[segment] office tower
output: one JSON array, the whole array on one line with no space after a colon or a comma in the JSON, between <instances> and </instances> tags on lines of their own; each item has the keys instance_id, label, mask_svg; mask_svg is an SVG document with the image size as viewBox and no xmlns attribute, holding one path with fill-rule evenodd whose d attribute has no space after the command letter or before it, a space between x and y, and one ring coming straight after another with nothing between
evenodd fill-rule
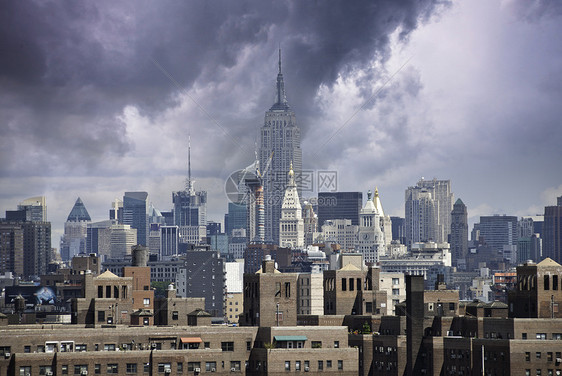
<instances>
[{"instance_id":1,"label":"office tower","mask_svg":"<svg viewBox=\"0 0 562 376\"><path fill-rule=\"evenodd\" d=\"M206 215L207 193L206 191L195 191L194 186L194 182L191 176L190 138L189 137L188 146L188 175L185 189L183 191L173 192L172 199L174 206L174 224L178 226L206 226L207 222Z\"/></svg>"},{"instance_id":2,"label":"office tower","mask_svg":"<svg viewBox=\"0 0 562 376\"><path fill-rule=\"evenodd\" d=\"M0 274L11 272L18 276L23 276L23 272L24 236L24 232L21 223L9 221L0 221Z\"/></svg>"},{"instance_id":3,"label":"office tower","mask_svg":"<svg viewBox=\"0 0 562 376\"><path fill-rule=\"evenodd\" d=\"M99 256L105 256L109 258L114 258L121 259L128 255L130 256L132 247L138 244L138 230L129 225L114 224L109 227L109 229L102 235L107 238L101 241L109 245L109 247L106 252L100 252Z\"/></svg>"},{"instance_id":4,"label":"office tower","mask_svg":"<svg viewBox=\"0 0 562 376\"><path fill-rule=\"evenodd\" d=\"M461 270L466 268L465 258L468 252L468 234L467 207L460 198L455 203L451 215L451 219L450 242L453 266L458 266Z\"/></svg>"},{"instance_id":5,"label":"office tower","mask_svg":"<svg viewBox=\"0 0 562 376\"><path fill-rule=\"evenodd\" d=\"M237 229L247 229L247 209L246 205L229 202L228 205L228 212L225 216L225 232L230 238L232 235L232 230Z\"/></svg>"},{"instance_id":6,"label":"office tower","mask_svg":"<svg viewBox=\"0 0 562 376\"><path fill-rule=\"evenodd\" d=\"M137 244L139 245L148 246L148 217L147 204L148 192L125 192L123 199L123 224L128 225L137 230Z\"/></svg>"},{"instance_id":7,"label":"office tower","mask_svg":"<svg viewBox=\"0 0 562 376\"><path fill-rule=\"evenodd\" d=\"M422 178L416 185L407 189L405 194L406 241L409 248L415 242L435 241L439 243L447 241L450 232L451 214L453 203L453 194L451 191L450 180L425 180Z\"/></svg>"},{"instance_id":8,"label":"office tower","mask_svg":"<svg viewBox=\"0 0 562 376\"><path fill-rule=\"evenodd\" d=\"M47 273L47 267L51 261L51 222L42 222L33 221L29 222L21 222L24 233L24 253L24 276L29 277L39 276Z\"/></svg>"},{"instance_id":9,"label":"office tower","mask_svg":"<svg viewBox=\"0 0 562 376\"><path fill-rule=\"evenodd\" d=\"M99 255L104 254L108 254L109 244L109 237L107 245L103 242L105 238L103 234L109 230L110 226L118 222L110 220L104 220L106 221L101 221L87 224L86 249L86 254L95 253Z\"/></svg>"},{"instance_id":10,"label":"office tower","mask_svg":"<svg viewBox=\"0 0 562 376\"><path fill-rule=\"evenodd\" d=\"M322 226L325 221L333 219L350 219L352 225L359 225L359 213L363 205L362 196L362 192L318 192L318 225Z\"/></svg>"},{"instance_id":11,"label":"office tower","mask_svg":"<svg viewBox=\"0 0 562 376\"><path fill-rule=\"evenodd\" d=\"M558 263L562 263L562 196L557 197L557 206L549 206L545 207L544 216L544 221L542 230L543 246L543 257L549 257Z\"/></svg>"},{"instance_id":12,"label":"office tower","mask_svg":"<svg viewBox=\"0 0 562 376\"><path fill-rule=\"evenodd\" d=\"M18 206L18 210L23 210L26 214L25 221L46 222L47 220L47 211L46 200L44 196L37 196L39 197L28 198L21 202Z\"/></svg>"},{"instance_id":13,"label":"office tower","mask_svg":"<svg viewBox=\"0 0 562 376\"><path fill-rule=\"evenodd\" d=\"M521 218L518 222L518 237L521 238L528 238L532 236L535 232L534 231L534 226L533 222L534 222L532 218Z\"/></svg>"},{"instance_id":14,"label":"office tower","mask_svg":"<svg viewBox=\"0 0 562 376\"><path fill-rule=\"evenodd\" d=\"M357 238L357 243L356 250L362 254L363 254L365 262L375 263L379 261L379 256L385 255L385 245L384 234L381 228L381 218L369 190L367 202L360 213L360 221Z\"/></svg>"},{"instance_id":15,"label":"office tower","mask_svg":"<svg viewBox=\"0 0 562 376\"><path fill-rule=\"evenodd\" d=\"M160 226L160 260L165 259L178 254L179 240L179 230L178 226Z\"/></svg>"},{"instance_id":16,"label":"office tower","mask_svg":"<svg viewBox=\"0 0 562 376\"><path fill-rule=\"evenodd\" d=\"M335 219L325 221L321 229L321 236L324 243L334 243L339 244L342 251L354 251L357 245L357 236L359 225L352 225L350 219Z\"/></svg>"},{"instance_id":17,"label":"office tower","mask_svg":"<svg viewBox=\"0 0 562 376\"><path fill-rule=\"evenodd\" d=\"M504 251L504 246L516 246L518 238L518 222L517 217L514 216L498 215L492 216L481 216L479 226L481 240L495 251L502 252Z\"/></svg>"},{"instance_id":18,"label":"office tower","mask_svg":"<svg viewBox=\"0 0 562 376\"><path fill-rule=\"evenodd\" d=\"M60 249L61 257L63 261L68 261L78 254L87 252L86 251L87 224L92 221L87 210L81 199L78 197L65 222L64 230L64 234L61 240Z\"/></svg>"},{"instance_id":19,"label":"office tower","mask_svg":"<svg viewBox=\"0 0 562 376\"><path fill-rule=\"evenodd\" d=\"M295 248L302 249L304 246L304 222L302 216L302 209L300 203L297 187L295 181L294 172L291 165L288 175L288 183L283 200L282 204L280 221L279 222L279 243L281 247Z\"/></svg>"},{"instance_id":20,"label":"office tower","mask_svg":"<svg viewBox=\"0 0 562 376\"><path fill-rule=\"evenodd\" d=\"M392 234L392 240L396 240L402 244L406 244L405 233L405 218L393 216L391 216Z\"/></svg>"},{"instance_id":21,"label":"office tower","mask_svg":"<svg viewBox=\"0 0 562 376\"><path fill-rule=\"evenodd\" d=\"M276 101L265 114L264 124L260 131L259 165L260 169L264 170L269 167L263 183L265 210L265 241L279 244L279 221L281 217L281 207L288 174L291 164L298 184L302 171L302 152L300 142L300 130L297 125L295 114L290 108L287 102L281 65L281 50L279 50L279 69L277 77L276 94ZM300 187L296 187L300 195Z\"/></svg>"}]
</instances>

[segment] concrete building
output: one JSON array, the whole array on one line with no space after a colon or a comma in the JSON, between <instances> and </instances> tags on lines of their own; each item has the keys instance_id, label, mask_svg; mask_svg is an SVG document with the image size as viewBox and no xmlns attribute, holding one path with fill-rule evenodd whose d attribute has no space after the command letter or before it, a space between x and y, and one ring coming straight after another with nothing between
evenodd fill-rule
<instances>
[{"instance_id":1,"label":"concrete building","mask_svg":"<svg viewBox=\"0 0 562 376\"><path fill-rule=\"evenodd\" d=\"M203 311L205 304L205 298L187 298L177 297L176 290L171 283L165 291L165 296L160 298L155 298L154 308L155 308L154 320L156 325L179 326L187 326L190 324L189 319L191 314L195 311Z\"/></svg>"},{"instance_id":2,"label":"concrete building","mask_svg":"<svg viewBox=\"0 0 562 376\"><path fill-rule=\"evenodd\" d=\"M562 263L562 196L557 198L557 206L549 206L545 207L544 216L544 222L542 231L543 247L543 257L548 257L559 263Z\"/></svg>"},{"instance_id":3,"label":"concrete building","mask_svg":"<svg viewBox=\"0 0 562 376\"><path fill-rule=\"evenodd\" d=\"M406 292L405 277L404 273L398 273L380 272L380 278L379 289L386 292L387 297L386 308L388 315L395 315L396 311L396 305L406 300Z\"/></svg>"},{"instance_id":4,"label":"concrete building","mask_svg":"<svg viewBox=\"0 0 562 376\"><path fill-rule=\"evenodd\" d=\"M160 250L159 259L167 259L174 256L177 256L179 252L179 226L163 226L159 226L160 240Z\"/></svg>"},{"instance_id":5,"label":"concrete building","mask_svg":"<svg viewBox=\"0 0 562 376\"><path fill-rule=\"evenodd\" d=\"M175 280L177 288L177 295L183 297L201 297L205 298L205 311L209 313L214 317L224 318L225 280L224 260L220 256L220 252L201 249L197 250L187 251L184 265L179 267Z\"/></svg>"},{"instance_id":6,"label":"concrete building","mask_svg":"<svg viewBox=\"0 0 562 376\"><path fill-rule=\"evenodd\" d=\"M279 222L279 244L281 247L303 249L304 247L304 237L305 233L304 228L304 222L302 216L302 210L299 198L297 186L295 180L294 172L291 165L288 174L288 181L281 207L281 216Z\"/></svg>"},{"instance_id":7,"label":"concrete building","mask_svg":"<svg viewBox=\"0 0 562 376\"><path fill-rule=\"evenodd\" d=\"M453 210L451 214L450 244L451 246L452 264L461 270L466 270L466 256L468 252L468 216L467 207L459 197L453 206Z\"/></svg>"},{"instance_id":8,"label":"concrete building","mask_svg":"<svg viewBox=\"0 0 562 376\"><path fill-rule=\"evenodd\" d=\"M20 223L14 222L0 221L0 274L12 273L17 276L24 276L24 231L22 226Z\"/></svg>"},{"instance_id":9,"label":"concrete building","mask_svg":"<svg viewBox=\"0 0 562 376\"><path fill-rule=\"evenodd\" d=\"M481 216L479 226L479 235L480 239L490 246L493 250L503 252L503 246L516 246L518 238L518 222L517 217L514 216L498 215L492 216Z\"/></svg>"},{"instance_id":10,"label":"concrete building","mask_svg":"<svg viewBox=\"0 0 562 376\"><path fill-rule=\"evenodd\" d=\"M137 235L136 244L148 246L148 208L147 204L148 192L125 192L123 199L123 217L122 224L131 226L131 228L137 230L136 235Z\"/></svg>"},{"instance_id":11,"label":"concrete building","mask_svg":"<svg viewBox=\"0 0 562 376\"><path fill-rule=\"evenodd\" d=\"M322 226L321 236L322 236L321 240L324 242L339 244L341 249L345 251L355 251L357 244L357 235L359 227L358 225L352 225L350 219L334 219L332 220L326 220Z\"/></svg>"},{"instance_id":12,"label":"concrete building","mask_svg":"<svg viewBox=\"0 0 562 376\"><path fill-rule=\"evenodd\" d=\"M318 270L310 273L299 273L298 278L298 289L297 287L298 296L297 300L298 306L297 310L299 315L324 315L324 298L323 281L324 283L323 273Z\"/></svg>"},{"instance_id":13,"label":"concrete building","mask_svg":"<svg viewBox=\"0 0 562 376\"><path fill-rule=\"evenodd\" d=\"M298 281L298 273L281 273L275 267L275 262L271 257L267 256L262 263L262 268L255 273L244 273L244 309L242 317L240 317L240 324L246 326L295 326L297 323L297 303L298 295L297 291Z\"/></svg>"},{"instance_id":14,"label":"concrete building","mask_svg":"<svg viewBox=\"0 0 562 376\"><path fill-rule=\"evenodd\" d=\"M300 196L300 179L302 172L302 155L300 130L297 125L295 114L288 105L285 93L284 80L281 67L281 50L279 50L279 69L277 77L276 94L275 102L265 114L264 124L260 130L259 166L262 170L269 165L266 178L263 185L265 210L265 242L279 245L279 224L281 216L281 208L285 190L288 180L288 173L292 166L297 184L297 190Z\"/></svg>"},{"instance_id":15,"label":"concrete building","mask_svg":"<svg viewBox=\"0 0 562 376\"><path fill-rule=\"evenodd\" d=\"M321 226L328 220L343 219L350 219L352 225L359 225L359 213L363 205L362 196L362 192L318 192L318 225Z\"/></svg>"}]
</instances>

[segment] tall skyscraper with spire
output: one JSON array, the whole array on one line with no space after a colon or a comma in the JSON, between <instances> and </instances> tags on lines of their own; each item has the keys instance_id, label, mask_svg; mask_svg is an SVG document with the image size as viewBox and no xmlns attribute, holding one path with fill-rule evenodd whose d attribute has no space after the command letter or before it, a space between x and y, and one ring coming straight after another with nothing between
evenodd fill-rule
<instances>
[{"instance_id":1,"label":"tall skyscraper with spire","mask_svg":"<svg viewBox=\"0 0 562 376\"><path fill-rule=\"evenodd\" d=\"M299 184L302 171L302 156L300 130L297 125L295 114L288 105L285 92L281 61L281 49L279 49L279 69L277 77L275 102L265 114L264 124L260 131L260 142L259 155L260 167L265 168L271 155L271 161L263 183L265 211L265 240L272 243L279 244L279 221L281 217L281 209L289 172L292 164L298 192L301 196L300 184Z\"/></svg>"},{"instance_id":2,"label":"tall skyscraper with spire","mask_svg":"<svg viewBox=\"0 0 562 376\"><path fill-rule=\"evenodd\" d=\"M194 182L191 175L191 155L190 157L191 144L189 136L188 145L188 174L185 189L181 191L173 192L172 197L174 208L174 224L180 227L181 233L199 232L201 227L206 226L207 222L206 213L207 195L207 191L195 191L194 186ZM186 241L187 237L182 237L182 242Z\"/></svg>"}]
</instances>

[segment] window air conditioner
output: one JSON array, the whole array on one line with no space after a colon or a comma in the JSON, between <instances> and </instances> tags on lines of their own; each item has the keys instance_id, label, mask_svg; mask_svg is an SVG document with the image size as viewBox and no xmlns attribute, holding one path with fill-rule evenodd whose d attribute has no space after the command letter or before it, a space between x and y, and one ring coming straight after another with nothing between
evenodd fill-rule
<instances>
[{"instance_id":1,"label":"window air conditioner","mask_svg":"<svg viewBox=\"0 0 562 376\"><path fill-rule=\"evenodd\" d=\"M556 363L562 363L562 358L556 358Z\"/></svg>"},{"instance_id":2,"label":"window air conditioner","mask_svg":"<svg viewBox=\"0 0 562 376\"><path fill-rule=\"evenodd\" d=\"M166 372L167 374L171 373L171 369L170 368L166 368L165 370L165 374Z\"/></svg>"},{"instance_id":3,"label":"window air conditioner","mask_svg":"<svg viewBox=\"0 0 562 376\"><path fill-rule=\"evenodd\" d=\"M216 372L216 368L211 368L211 372Z\"/></svg>"},{"instance_id":4,"label":"window air conditioner","mask_svg":"<svg viewBox=\"0 0 562 376\"><path fill-rule=\"evenodd\" d=\"M10 352L6 352L4 355L4 356L6 359L10 358L11 354Z\"/></svg>"},{"instance_id":5,"label":"window air conditioner","mask_svg":"<svg viewBox=\"0 0 562 376\"><path fill-rule=\"evenodd\" d=\"M235 372L236 370L236 368L232 367L231 370L231 372Z\"/></svg>"},{"instance_id":6,"label":"window air conditioner","mask_svg":"<svg viewBox=\"0 0 562 376\"><path fill-rule=\"evenodd\" d=\"M201 369L199 368L194 368L194 372L196 373L200 373L201 371Z\"/></svg>"},{"instance_id":7,"label":"window air conditioner","mask_svg":"<svg viewBox=\"0 0 562 376\"><path fill-rule=\"evenodd\" d=\"M82 370L81 373L81 375L86 376L88 373L88 371L86 370Z\"/></svg>"},{"instance_id":8,"label":"window air conditioner","mask_svg":"<svg viewBox=\"0 0 562 376\"><path fill-rule=\"evenodd\" d=\"M46 376L52 376L53 374L53 372L51 371L47 371L46 374Z\"/></svg>"},{"instance_id":9,"label":"window air conditioner","mask_svg":"<svg viewBox=\"0 0 562 376\"><path fill-rule=\"evenodd\" d=\"M307 372L309 372L309 367L304 367L304 371Z\"/></svg>"}]
</instances>

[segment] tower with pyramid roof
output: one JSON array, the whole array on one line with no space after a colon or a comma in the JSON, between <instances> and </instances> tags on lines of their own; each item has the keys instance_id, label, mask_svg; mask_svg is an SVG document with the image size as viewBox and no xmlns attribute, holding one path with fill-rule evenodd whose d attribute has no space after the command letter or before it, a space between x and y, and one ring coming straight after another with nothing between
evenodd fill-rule
<instances>
[{"instance_id":1,"label":"tower with pyramid roof","mask_svg":"<svg viewBox=\"0 0 562 376\"><path fill-rule=\"evenodd\" d=\"M63 261L69 261L75 256L86 251L86 242L87 226L91 221L90 215L80 197L78 197L65 222L64 230L64 234L61 238L61 242L60 247L61 257Z\"/></svg>"},{"instance_id":2,"label":"tower with pyramid roof","mask_svg":"<svg viewBox=\"0 0 562 376\"><path fill-rule=\"evenodd\" d=\"M304 221L302 217L302 210L296 183L295 182L294 172L291 165L288 175L288 183L285 192L281 210L281 216L279 222L279 245L283 247L296 248L302 249L304 246Z\"/></svg>"},{"instance_id":3,"label":"tower with pyramid roof","mask_svg":"<svg viewBox=\"0 0 562 376\"><path fill-rule=\"evenodd\" d=\"M375 202L372 197L371 191L369 191L367 201L365 205L360 212L360 220L357 238L357 244L356 248L358 252L362 253L365 262L374 263L378 262L381 255L385 255L386 250L384 233L381 228L381 217L377 209Z\"/></svg>"}]
</instances>

